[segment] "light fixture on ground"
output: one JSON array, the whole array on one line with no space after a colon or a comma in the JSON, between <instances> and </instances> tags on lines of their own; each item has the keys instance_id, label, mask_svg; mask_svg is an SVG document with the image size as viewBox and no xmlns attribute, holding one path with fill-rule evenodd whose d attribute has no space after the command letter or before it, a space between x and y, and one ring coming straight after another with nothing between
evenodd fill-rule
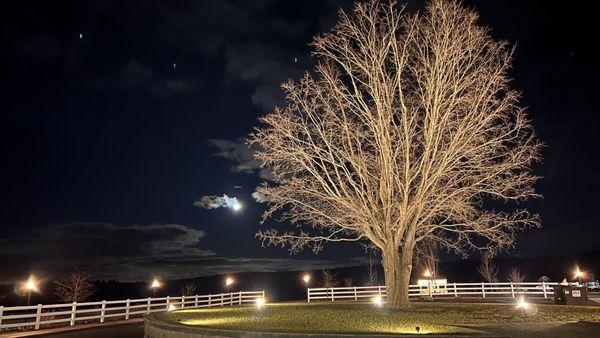
<instances>
[{"instance_id":1,"label":"light fixture on ground","mask_svg":"<svg viewBox=\"0 0 600 338\"><path fill-rule=\"evenodd\" d=\"M520 297L517 302L516 308L522 311L524 311L528 309L529 307L529 303L525 301L524 297Z\"/></svg>"},{"instance_id":2,"label":"light fixture on ground","mask_svg":"<svg viewBox=\"0 0 600 338\"><path fill-rule=\"evenodd\" d=\"M382 307L383 302L382 297L379 295L375 296L372 300L372 302L376 305L380 307L381 305Z\"/></svg>"},{"instance_id":3,"label":"light fixture on ground","mask_svg":"<svg viewBox=\"0 0 600 338\"><path fill-rule=\"evenodd\" d=\"M266 302L267 301L263 298L257 298L255 302L256 303L256 307L258 308L262 308Z\"/></svg>"}]
</instances>

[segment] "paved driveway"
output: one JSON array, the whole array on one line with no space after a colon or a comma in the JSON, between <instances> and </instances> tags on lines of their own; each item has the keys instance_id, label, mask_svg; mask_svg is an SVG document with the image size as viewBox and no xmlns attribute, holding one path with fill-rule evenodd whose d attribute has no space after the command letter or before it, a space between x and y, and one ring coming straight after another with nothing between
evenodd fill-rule
<instances>
[{"instance_id":1,"label":"paved driveway","mask_svg":"<svg viewBox=\"0 0 600 338\"><path fill-rule=\"evenodd\" d=\"M144 332L144 323L136 323L134 324L128 324L105 327L92 328L84 330L76 331L45 335L39 337L68 338L77 338L81 337L92 338L105 338L109 337L114 338L143 338Z\"/></svg>"}]
</instances>

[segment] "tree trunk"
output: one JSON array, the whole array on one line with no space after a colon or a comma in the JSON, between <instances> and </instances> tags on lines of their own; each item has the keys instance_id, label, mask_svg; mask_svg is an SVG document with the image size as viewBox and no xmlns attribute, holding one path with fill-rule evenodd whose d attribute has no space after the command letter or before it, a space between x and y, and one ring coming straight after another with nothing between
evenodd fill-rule
<instances>
[{"instance_id":1,"label":"tree trunk","mask_svg":"<svg viewBox=\"0 0 600 338\"><path fill-rule=\"evenodd\" d=\"M386 307L390 309L398 309L410 307L408 294L410 281L410 276L412 268L412 251L409 247L404 249L402 255L395 246L390 246L383 251L382 258L382 264L384 269L387 301L386 299Z\"/></svg>"}]
</instances>

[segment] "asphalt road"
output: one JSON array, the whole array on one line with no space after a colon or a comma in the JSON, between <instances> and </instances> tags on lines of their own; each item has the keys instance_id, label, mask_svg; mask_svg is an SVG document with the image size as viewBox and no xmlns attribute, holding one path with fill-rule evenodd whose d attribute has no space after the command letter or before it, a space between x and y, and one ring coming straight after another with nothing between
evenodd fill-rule
<instances>
[{"instance_id":1,"label":"asphalt road","mask_svg":"<svg viewBox=\"0 0 600 338\"><path fill-rule=\"evenodd\" d=\"M80 338L78 337L92 338L143 338L144 334L144 325L141 321L137 323L117 325L104 327L100 327L81 330L67 332L48 334L42 335L37 337L67 338Z\"/></svg>"}]
</instances>

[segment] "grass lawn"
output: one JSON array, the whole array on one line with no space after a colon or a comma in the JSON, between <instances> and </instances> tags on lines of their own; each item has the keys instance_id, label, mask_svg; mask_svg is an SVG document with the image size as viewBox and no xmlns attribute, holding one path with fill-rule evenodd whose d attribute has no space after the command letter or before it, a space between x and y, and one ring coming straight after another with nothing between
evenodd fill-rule
<instances>
[{"instance_id":1,"label":"grass lawn","mask_svg":"<svg viewBox=\"0 0 600 338\"><path fill-rule=\"evenodd\" d=\"M528 314L523 314L512 305L506 304L428 303L413 303L409 310L392 311L376 307L372 304L358 303L292 303L268 304L259 309L255 307L235 307L183 310L160 314L159 319L182 324L188 326L200 326L208 328L271 332L322 333L368 333L391 334L414 334L418 325L422 333L438 334L451 333L466 333L467 330L452 325L461 324L494 323L536 321L573 321L582 320L600 322L600 307L561 306L549 305L533 305Z\"/></svg>"}]
</instances>

